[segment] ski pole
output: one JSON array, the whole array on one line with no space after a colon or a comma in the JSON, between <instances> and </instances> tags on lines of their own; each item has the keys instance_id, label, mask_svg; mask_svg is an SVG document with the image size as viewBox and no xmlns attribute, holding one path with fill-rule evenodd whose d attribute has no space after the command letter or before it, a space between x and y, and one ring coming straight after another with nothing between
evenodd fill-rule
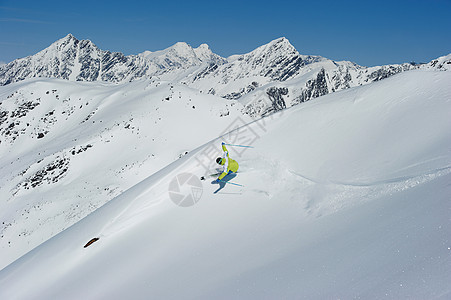
<instances>
[{"instance_id":1,"label":"ski pole","mask_svg":"<svg viewBox=\"0 0 451 300\"><path fill-rule=\"evenodd\" d=\"M242 145L230 144L226 144L226 143L223 145L232 146L239 147L254 148L253 146Z\"/></svg>"},{"instance_id":2,"label":"ski pole","mask_svg":"<svg viewBox=\"0 0 451 300\"><path fill-rule=\"evenodd\" d=\"M244 185L239 184L231 182L220 180L218 181L223 182L227 184L237 185L238 186L244 187Z\"/></svg>"}]
</instances>

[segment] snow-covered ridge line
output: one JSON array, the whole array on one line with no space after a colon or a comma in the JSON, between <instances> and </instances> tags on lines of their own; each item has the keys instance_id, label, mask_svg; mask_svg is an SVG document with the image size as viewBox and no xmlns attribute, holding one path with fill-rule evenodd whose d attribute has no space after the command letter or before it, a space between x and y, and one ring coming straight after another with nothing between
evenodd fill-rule
<instances>
[{"instance_id":1,"label":"snow-covered ridge line","mask_svg":"<svg viewBox=\"0 0 451 300\"><path fill-rule=\"evenodd\" d=\"M302 55L283 37L272 41L246 54L230 56L226 59L214 54L205 43L195 48L181 41L164 50L152 52L146 51L140 54L126 56L122 53L101 50L88 40L79 40L70 34L35 55L16 60L0 67L0 86L35 77L54 77L68 80L83 81L126 82L156 76L161 79L185 84L202 92L219 96L228 99L239 99L246 107L244 112L256 118L318 97L333 92L381 80L404 71L421 68L430 68L440 70L450 70L451 55L441 57L427 64L419 65L408 63L367 68L348 61L337 62L320 56Z\"/></svg>"},{"instance_id":2,"label":"snow-covered ridge line","mask_svg":"<svg viewBox=\"0 0 451 300\"><path fill-rule=\"evenodd\" d=\"M153 52L147 51L137 55L126 56L119 52L113 52L101 50L89 40L78 40L71 34L57 41L45 49L34 55L16 60L0 67L0 85L4 85L34 77L54 77L68 80L87 81L126 82L163 73L171 70L199 65L205 62L220 62L225 60L212 53L207 45L202 45L196 49L191 48L188 44L181 42L177 43L173 46L161 51Z\"/></svg>"}]
</instances>

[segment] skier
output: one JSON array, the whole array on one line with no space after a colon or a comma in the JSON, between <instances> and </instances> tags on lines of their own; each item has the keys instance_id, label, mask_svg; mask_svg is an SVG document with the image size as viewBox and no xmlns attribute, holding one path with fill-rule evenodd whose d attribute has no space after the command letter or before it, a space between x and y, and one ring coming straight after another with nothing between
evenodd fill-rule
<instances>
[{"instance_id":1,"label":"skier","mask_svg":"<svg viewBox=\"0 0 451 300\"><path fill-rule=\"evenodd\" d=\"M223 178L228 175L234 175L238 170L239 166L237 162L229 157L229 154L224 142L222 142L222 148L224 152L223 157L219 157L215 160L218 164L223 166L223 171L219 176L213 183L220 183Z\"/></svg>"}]
</instances>

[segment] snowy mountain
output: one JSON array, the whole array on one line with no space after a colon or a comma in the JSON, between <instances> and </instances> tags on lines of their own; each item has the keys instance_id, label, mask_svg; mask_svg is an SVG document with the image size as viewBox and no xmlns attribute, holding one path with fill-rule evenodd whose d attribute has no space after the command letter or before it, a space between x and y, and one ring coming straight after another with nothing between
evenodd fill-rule
<instances>
[{"instance_id":1,"label":"snowy mountain","mask_svg":"<svg viewBox=\"0 0 451 300\"><path fill-rule=\"evenodd\" d=\"M240 103L200 93L185 86L145 80L120 85L100 83L77 83L59 80L29 80L0 88L2 110L17 118L19 132L15 140L2 141L1 174L16 174L10 182L3 177L1 196L11 188L20 187L15 199L2 199L2 219L14 215L3 228L1 239L18 242L21 224L32 223L37 230L48 223L67 224L67 217L52 217L48 214L36 214L38 210L55 211L66 203L75 203L69 215L77 214L82 206L111 192L111 200L83 219L0 270L0 299L263 299L447 299L451 297L450 249L451 143L451 73L426 68L402 73L384 80L334 93L249 123L240 116ZM217 171L211 163L220 153L220 141L251 145L255 148L229 147L230 155L240 163L239 173L230 181L244 186L227 184L222 188L198 177ZM33 189L26 189L26 178L47 178ZM161 157L169 166L148 156L152 153ZM53 202L47 200L51 195L62 195ZM63 177L54 177L62 171L69 166ZM40 234L29 234L29 240L36 239ZM107 191L102 184L112 182ZM182 116L189 119L180 124Z\"/></svg>"},{"instance_id":2,"label":"snowy mountain","mask_svg":"<svg viewBox=\"0 0 451 300\"><path fill-rule=\"evenodd\" d=\"M440 57L436 59L425 65L421 66L422 68L438 70L443 71L447 71L451 70L451 54L448 54L450 55Z\"/></svg>"},{"instance_id":3,"label":"snowy mountain","mask_svg":"<svg viewBox=\"0 0 451 300\"><path fill-rule=\"evenodd\" d=\"M121 53L101 50L88 40L78 40L73 35L69 34L35 55L16 60L0 68L0 84L4 85L30 78L39 77L51 77L75 81L129 82L144 77L149 77L176 69L200 65L204 62L211 62L220 63L223 59L212 53L208 46L202 44L198 49L193 49L185 43L178 43L167 49L152 53L148 51L138 55L125 56Z\"/></svg>"},{"instance_id":4,"label":"snowy mountain","mask_svg":"<svg viewBox=\"0 0 451 300\"><path fill-rule=\"evenodd\" d=\"M52 77L75 81L129 82L134 80L156 76L163 80L181 83L205 93L213 94L228 99L239 99L245 106L244 112L255 118L292 106L329 93L381 80L404 71L425 67L422 65L408 64L394 65L366 68L351 62L336 62L319 56L301 55L286 38L279 38L246 54L223 58L213 53L205 43L194 49L186 43L180 42L167 49L154 52L146 51L137 55L126 56L118 52L113 53L98 49L90 40L79 40L70 34L33 56L16 60L6 65L0 67L0 84L5 85L33 77ZM451 55L430 62L426 67L438 69L450 68Z\"/></svg>"},{"instance_id":5,"label":"snowy mountain","mask_svg":"<svg viewBox=\"0 0 451 300\"><path fill-rule=\"evenodd\" d=\"M245 54L221 58L204 44L196 48L180 42L167 49L127 56L98 49L92 42L68 35L35 55L0 66L0 299L59 298L145 298L360 298L449 298L449 248L449 182L451 170L450 83L451 54L424 64L405 64L366 68L350 62L337 62L318 56L302 55L283 37ZM214 159L221 154L220 142L224 140L236 144L252 144L255 148L228 148L241 165L238 176L231 181L245 186L228 184L222 189L198 178L217 172ZM100 239L85 249L84 245L94 237Z\"/></svg>"},{"instance_id":6,"label":"snowy mountain","mask_svg":"<svg viewBox=\"0 0 451 300\"><path fill-rule=\"evenodd\" d=\"M153 52L147 51L137 55L158 66L160 70L170 70L175 68L184 69L193 66L198 66L203 62L220 64L225 62L225 60L219 56L212 53L208 45L204 44L200 45L198 48L194 48L183 42L178 42L173 46L165 50Z\"/></svg>"}]
</instances>

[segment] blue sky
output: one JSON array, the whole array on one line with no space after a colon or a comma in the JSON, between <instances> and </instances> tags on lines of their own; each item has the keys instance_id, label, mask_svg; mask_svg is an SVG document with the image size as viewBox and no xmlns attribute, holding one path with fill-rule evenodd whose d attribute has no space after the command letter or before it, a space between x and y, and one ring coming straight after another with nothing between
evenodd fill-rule
<instances>
[{"instance_id":1,"label":"blue sky","mask_svg":"<svg viewBox=\"0 0 451 300\"><path fill-rule=\"evenodd\" d=\"M224 57L234 54L243 54L282 36L286 37L301 54L319 55L335 60L349 60L365 66L369 66L408 62L428 62L435 58L451 53L451 0L386 0L370 1L343 0L331 1L327 0L295 1L291 0L261 1L247 0L207 1L172 0L128 1L60 1L0 0L0 62L9 62L15 59L34 54L70 33L79 39L89 39L101 49L122 52L127 55L140 53L146 50L155 51L164 49L182 40L194 47L206 42L212 51Z\"/></svg>"}]
</instances>

